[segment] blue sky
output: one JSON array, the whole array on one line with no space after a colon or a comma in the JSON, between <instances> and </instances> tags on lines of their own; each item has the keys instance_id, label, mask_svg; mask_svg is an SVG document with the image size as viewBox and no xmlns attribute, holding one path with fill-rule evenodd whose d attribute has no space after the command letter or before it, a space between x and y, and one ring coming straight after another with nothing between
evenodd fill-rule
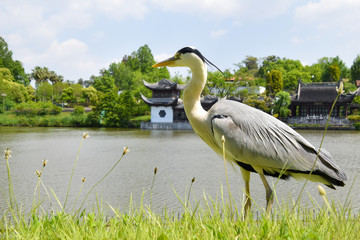
<instances>
[{"instance_id":1,"label":"blue sky","mask_svg":"<svg viewBox=\"0 0 360 240\"><path fill-rule=\"evenodd\" d=\"M173 55L176 51L185 46L195 46L211 61L223 70L236 68L233 64L241 62L248 54L259 58L273 55L299 60L305 65L316 63L319 58L339 56L349 68L360 51L360 0L272 0L110 0L64 0L60 1L38 0L0 0L0 35L5 39L13 53L13 58L22 62L28 74L36 66L45 66L63 76L67 80L89 79L90 75L98 75L100 69L108 67L110 63L120 61L125 54L129 54L147 43L157 61ZM177 68L170 71L187 75L186 69Z\"/></svg>"}]
</instances>

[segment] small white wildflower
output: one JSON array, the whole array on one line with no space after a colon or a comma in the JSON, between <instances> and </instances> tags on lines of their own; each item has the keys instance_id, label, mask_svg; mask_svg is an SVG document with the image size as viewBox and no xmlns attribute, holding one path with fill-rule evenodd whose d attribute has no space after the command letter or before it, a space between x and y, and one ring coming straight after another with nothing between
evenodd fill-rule
<instances>
[{"instance_id":1,"label":"small white wildflower","mask_svg":"<svg viewBox=\"0 0 360 240\"><path fill-rule=\"evenodd\" d=\"M128 147L124 147L123 155L127 154L130 150Z\"/></svg>"},{"instance_id":2,"label":"small white wildflower","mask_svg":"<svg viewBox=\"0 0 360 240\"><path fill-rule=\"evenodd\" d=\"M84 140L85 139L90 137L91 136L87 133L89 132L84 132L83 135Z\"/></svg>"},{"instance_id":3,"label":"small white wildflower","mask_svg":"<svg viewBox=\"0 0 360 240\"><path fill-rule=\"evenodd\" d=\"M339 87L340 88L336 87L336 92L337 90L338 94L343 94L344 92L343 87L344 89L344 85L342 81L341 80Z\"/></svg>"}]
</instances>

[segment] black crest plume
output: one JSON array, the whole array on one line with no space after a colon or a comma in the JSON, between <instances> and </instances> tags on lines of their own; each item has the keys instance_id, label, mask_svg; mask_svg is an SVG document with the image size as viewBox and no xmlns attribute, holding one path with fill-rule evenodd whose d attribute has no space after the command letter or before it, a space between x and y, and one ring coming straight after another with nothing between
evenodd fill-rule
<instances>
[{"instance_id":1,"label":"black crest plume","mask_svg":"<svg viewBox=\"0 0 360 240\"><path fill-rule=\"evenodd\" d=\"M212 66L216 68L218 70L224 75L224 74L216 65L211 62L200 53L200 51L194 48L190 47L185 47L181 49L177 52L181 54L188 53L193 53L197 55L201 60L202 58L202 61L210 66Z\"/></svg>"}]
</instances>

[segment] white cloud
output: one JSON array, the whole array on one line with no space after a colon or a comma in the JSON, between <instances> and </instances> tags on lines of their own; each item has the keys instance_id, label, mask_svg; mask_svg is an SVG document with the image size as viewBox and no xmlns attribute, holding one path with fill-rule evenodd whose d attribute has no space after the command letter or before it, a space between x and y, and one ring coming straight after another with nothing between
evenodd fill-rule
<instances>
[{"instance_id":1,"label":"white cloud","mask_svg":"<svg viewBox=\"0 0 360 240\"><path fill-rule=\"evenodd\" d=\"M93 57L89 51L88 44L89 40L97 40L105 38L106 32L98 29L92 32L91 29L96 26L95 21L100 18L120 20L126 18L142 19L148 11L146 0L133 0L129 1L121 0L66 0L59 2L55 1L33 0L19 0L15 1L4 1L0 10L0 22L1 36L5 38L16 59L22 61L27 72L30 72L33 67L38 65L42 66L46 66L67 78L73 79L81 76L88 77L88 72L96 74L101 67L106 67L102 63L106 61L97 56ZM94 38L88 39L84 34L88 33Z\"/></svg>"},{"instance_id":2,"label":"white cloud","mask_svg":"<svg viewBox=\"0 0 360 240\"><path fill-rule=\"evenodd\" d=\"M162 8L167 11L197 13L201 15L206 17L210 17L214 16L223 17L227 15L233 15L236 10L240 8L242 2L235 0L224 0L220 1L216 0L201 0L197 1L191 0L174 0L170 1L166 0L153 0L152 2L156 5Z\"/></svg>"},{"instance_id":3,"label":"white cloud","mask_svg":"<svg viewBox=\"0 0 360 240\"><path fill-rule=\"evenodd\" d=\"M289 7L297 0L292 0L284 1L280 0L270 1L255 0L251 1L245 0L224 0L220 1L216 0L200 0L196 1L192 0L152 0L152 3L165 10L166 11L189 13L199 16L206 19L211 19L215 18L220 19L228 18L235 19L235 22L246 19L256 21L269 18L272 18L285 13L289 10Z\"/></svg>"},{"instance_id":4,"label":"white cloud","mask_svg":"<svg viewBox=\"0 0 360 240\"><path fill-rule=\"evenodd\" d=\"M55 57L64 57L75 56L77 55L86 53L88 48L87 45L79 40L75 39L70 39L59 43L58 40L54 40L47 51L49 55L51 55Z\"/></svg>"},{"instance_id":5,"label":"white cloud","mask_svg":"<svg viewBox=\"0 0 360 240\"><path fill-rule=\"evenodd\" d=\"M106 14L105 15L115 19L123 19L126 17L132 17L136 19L143 19L148 12L147 0L94 0L94 4L95 10L99 10Z\"/></svg>"},{"instance_id":6,"label":"white cloud","mask_svg":"<svg viewBox=\"0 0 360 240\"><path fill-rule=\"evenodd\" d=\"M310 24L314 25L317 29L324 30L333 30L334 34L339 31L355 31L360 29L360 1L356 0L344 0L340 1L336 0L322 0L318 2L310 2L303 6L296 8L295 13L295 19L300 23Z\"/></svg>"},{"instance_id":7,"label":"white cloud","mask_svg":"<svg viewBox=\"0 0 360 240\"><path fill-rule=\"evenodd\" d=\"M227 34L228 31L224 29L218 29L220 30L215 30L210 33L211 38L214 38L215 39L220 37L226 34Z\"/></svg>"}]
</instances>

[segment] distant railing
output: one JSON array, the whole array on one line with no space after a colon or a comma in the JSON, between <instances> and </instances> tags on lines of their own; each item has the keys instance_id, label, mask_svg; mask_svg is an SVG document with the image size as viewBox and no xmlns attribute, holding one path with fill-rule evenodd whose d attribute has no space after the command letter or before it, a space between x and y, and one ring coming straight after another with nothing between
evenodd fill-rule
<instances>
[{"instance_id":1,"label":"distant railing","mask_svg":"<svg viewBox=\"0 0 360 240\"><path fill-rule=\"evenodd\" d=\"M301 116L291 117L284 119L284 123L285 122L289 124L311 125L316 125L325 126L327 123L329 116L317 115L308 115L306 116ZM352 124L349 120L344 117L330 117L329 121L329 125L334 126L352 126Z\"/></svg>"}]
</instances>

